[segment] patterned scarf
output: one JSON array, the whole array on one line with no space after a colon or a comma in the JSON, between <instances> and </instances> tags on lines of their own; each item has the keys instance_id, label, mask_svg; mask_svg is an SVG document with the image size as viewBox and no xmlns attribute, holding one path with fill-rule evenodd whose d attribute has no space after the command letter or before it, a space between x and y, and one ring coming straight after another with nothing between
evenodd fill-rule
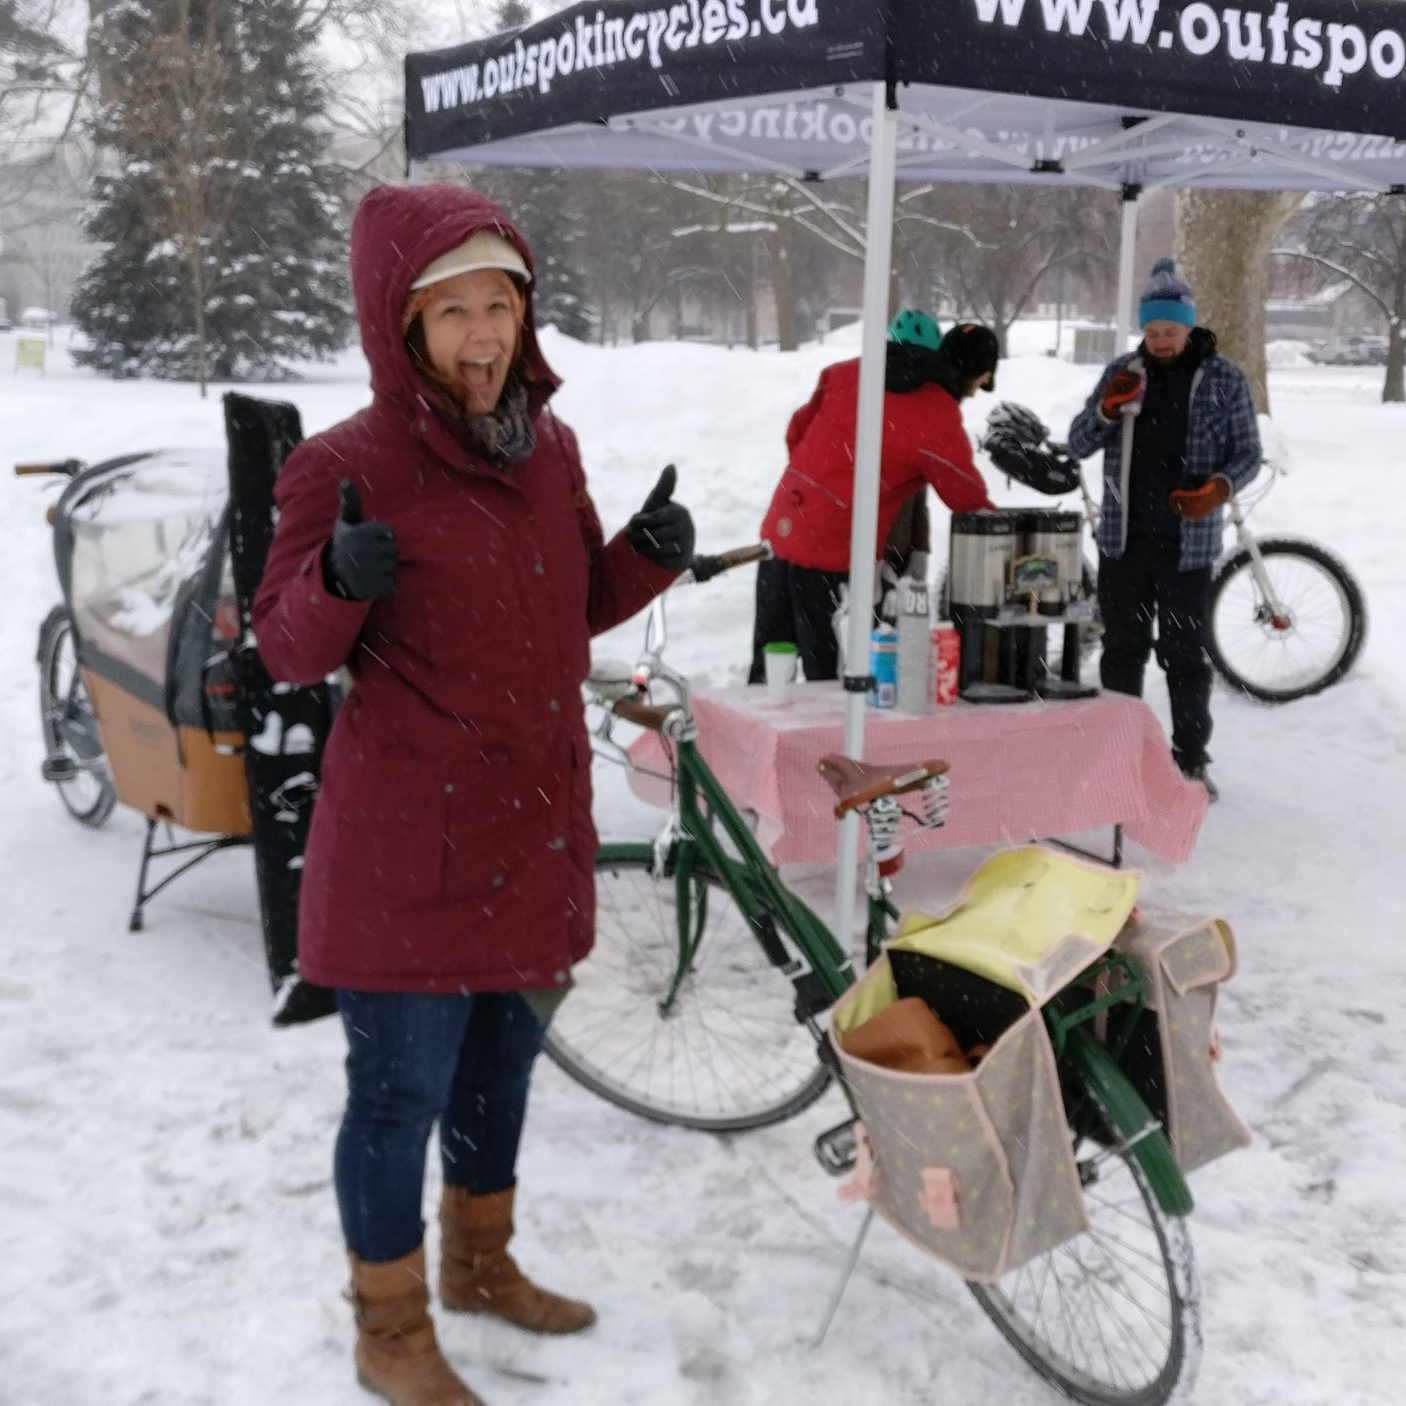
<instances>
[{"instance_id":1,"label":"patterned scarf","mask_svg":"<svg viewBox=\"0 0 1406 1406\"><path fill-rule=\"evenodd\" d=\"M535 449L535 436L526 387L515 373L509 373L496 407L486 415L465 420L464 424L470 444L498 467L504 469L528 457Z\"/></svg>"}]
</instances>

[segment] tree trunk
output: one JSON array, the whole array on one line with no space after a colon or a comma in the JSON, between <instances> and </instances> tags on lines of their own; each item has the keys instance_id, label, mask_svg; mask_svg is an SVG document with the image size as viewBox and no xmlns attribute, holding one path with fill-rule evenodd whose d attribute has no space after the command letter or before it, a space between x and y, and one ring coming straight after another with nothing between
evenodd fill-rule
<instances>
[{"instance_id":1,"label":"tree trunk","mask_svg":"<svg viewBox=\"0 0 1406 1406\"><path fill-rule=\"evenodd\" d=\"M1299 192L1265 192L1194 189L1177 193L1177 254L1180 272L1193 289L1199 323L1215 331L1220 351L1246 372L1257 411L1270 412L1264 351L1268 252L1283 224L1304 197Z\"/></svg>"},{"instance_id":2,"label":"tree trunk","mask_svg":"<svg viewBox=\"0 0 1406 1406\"><path fill-rule=\"evenodd\" d=\"M196 342L196 360L197 376L201 398L206 398L208 373L207 344L206 306L202 259L204 254L198 249L191 262L192 287L191 292L194 329Z\"/></svg>"},{"instance_id":3,"label":"tree trunk","mask_svg":"<svg viewBox=\"0 0 1406 1406\"><path fill-rule=\"evenodd\" d=\"M1406 363L1406 324L1394 317L1388 325L1388 353L1381 399L1385 403L1398 403L1406 401L1406 379L1403 375L1403 368Z\"/></svg>"},{"instance_id":4,"label":"tree trunk","mask_svg":"<svg viewBox=\"0 0 1406 1406\"><path fill-rule=\"evenodd\" d=\"M748 263L748 278L744 293L744 308L745 338L748 348L754 351L758 349L760 336L759 329L758 298L760 286L762 281L759 274L759 243L755 239L750 241Z\"/></svg>"},{"instance_id":5,"label":"tree trunk","mask_svg":"<svg viewBox=\"0 0 1406 1406\"><path fill-rule=\"evenodd\" d=\"M771 257L771 278L776 311L779 351L795 351L798 347L797 318L797 307L793 272L784 241L779 239L767 244Z\"/></svg>"}]
</instances>

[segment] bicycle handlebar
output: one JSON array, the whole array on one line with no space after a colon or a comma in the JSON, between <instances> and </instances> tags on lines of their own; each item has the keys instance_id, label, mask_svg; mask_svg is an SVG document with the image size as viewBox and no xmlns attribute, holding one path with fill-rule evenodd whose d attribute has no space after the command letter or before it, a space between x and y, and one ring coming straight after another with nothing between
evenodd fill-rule
<instances>
[{"instance_id":1,"label":"bicycle handlebar","mask_svg":"<svg viewBox=\"0 0 1406 1406\"><path fill-rule=\"evenodd\" d=\"M13 471L16 477L60 474L71 477L82 469L84 463L76 458L63 461L51 463L36 463L16 464Z\"/></svg>"},{"instance_id":2,"label":"bicycle handlebar","mask_svg":"<svg viewBox=\"0 0 1406 1406\"><path fill-rule=\"evenodd\" d=\"M701 554L695 555L690 565L680 577L680 582L703 583L722 573L743 565L769 559L774 555L770 543L764 541L759 543L730 550L717 555Z\"/></svg>"}]
</instances>

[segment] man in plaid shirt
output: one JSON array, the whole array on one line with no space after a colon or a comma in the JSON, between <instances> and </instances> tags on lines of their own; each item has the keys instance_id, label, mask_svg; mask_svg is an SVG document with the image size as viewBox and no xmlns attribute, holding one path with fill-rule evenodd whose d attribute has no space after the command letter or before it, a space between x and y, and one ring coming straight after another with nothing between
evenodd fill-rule
<instances>
[{"instance_id":1,"label":"man in plaid shirt","mask_svg":"<svg viewBox=\"0 0 1406 1406\"><path fill-rule=\"evenodd\" d=\"M1214 333L1197 326L1193 295L1169 258L1156 262L1138 305L1143 341L1136 351L1113 360L1069 430L1068 447L1080 459L1104 449L1104 487L1098 534L1098 598L1104 627L1100 681L1109 690L1140 696L1156 620L1156 654L1167 678L1173 726L1172 752L1182 772L1217 794L1207 772L1212 668L1206 648L1213 566L1221 547L1225 503L1259 471L1261 452L1256 416L1247 380L1235 365L1217 353Z\"/></svg>"}]
</instances>

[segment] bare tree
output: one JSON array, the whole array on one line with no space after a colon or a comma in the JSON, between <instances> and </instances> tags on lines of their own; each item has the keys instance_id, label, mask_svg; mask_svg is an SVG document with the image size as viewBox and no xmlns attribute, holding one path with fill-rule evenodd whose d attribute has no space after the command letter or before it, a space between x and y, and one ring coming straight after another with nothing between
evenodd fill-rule
<instances>
[{"instance_id":1,"label":"bare tree","mask_svg":"<svg viewBox=\"0 0 1406 1406\"><path fill-rule=\"evenodd\" d=\"M1269 402L1264 346L1269 252L1286 220L1303 199L1303 193L1192 189L1179 192L1177 214L1177 248L1180 271L1194 289L1199 322L1215 330L1220 350L1239 365L1249 379L1256 409L1268 414Z\"/></svg>"},{"instance_id":2,"label":"bare tree","mask_svg":"<svg viewBox=\"0 0 1406 1406\"><path fill-rule=\"evenodd\" d=\"M938 296L990 324L1004 347L1010 325L1029 308L1042 282L1060 267L1078 277L1091 278L1112 267L1112 200L1102 192L1022 185L920 186L899 197L896 221L896 263L903 286L918 290L917 302Z\"/></svg>"},{"instance_id":3,"label":"bare tree","mask_svg":"<svg viewBox=\"0 0 1406 1406\"><path fill-rule=\"evenodd\" d=\"M623 312L636 342L647 339L649 313L662 302L668 303L686 289L713 277L705 262L706 244L691 235L678 236L680 227L694 223L681 213L667 185L649 174L623 172L577 180L571 185L588 237L581 241L576 258L594 304L612 317ZM602 338L610 335L606 316L602 317Z\"/></svg>"},{"instance_id":4,"label":"bare tree","mask_svg":"<svg viewBox=\"0 0 1406 1406\"><path fill-rule=\"evenodd\" d=\"M796 350L803 323L812 322L819 309L813 290L829 286L825 271L836 254L862 264L865 245L861 218L856 218L851 198L854 182L838 183L821 191L787 176L697 177L667 176L662 178L672 189L715 212L718 236L730 236L734 247L740 242L752 269L736 266L728 281L736 289L745 288L754 305L748 311L749 343L755 345L756 302L765 281L773 296L780 350ZM766 278L761 279L758 258L764 262Z\"/></svg>"},{"instance_id":5,"label":"bare tree","mask_svg":"<svg viewBox=\"0 0 1406 1406\"><path fill-rule=\"evenodd\" d=\"M1382 396L1384 402L1406 402L1406 237L1406 201L1400 194L1378 195L1356 194L1314 199L1288 229L1284 246L1270 250L1272 255L1309 262L1336 278L1349 282L1382 311L1388 330L1388 348Z\"/></svg>"},{"instance_id":6,"label":"bare tree","mask_svg":"<svg viewBox=\"0 0 1406 1406\"><path fill-rule=\"evenodd\" d=\"M66 32L73 20L74 0L0 0L0 162L15 159L15 144L26 139L37 128L52 127L53 98L71 93L82 45L75 46Z\"/></svg>"}]
</instances>

